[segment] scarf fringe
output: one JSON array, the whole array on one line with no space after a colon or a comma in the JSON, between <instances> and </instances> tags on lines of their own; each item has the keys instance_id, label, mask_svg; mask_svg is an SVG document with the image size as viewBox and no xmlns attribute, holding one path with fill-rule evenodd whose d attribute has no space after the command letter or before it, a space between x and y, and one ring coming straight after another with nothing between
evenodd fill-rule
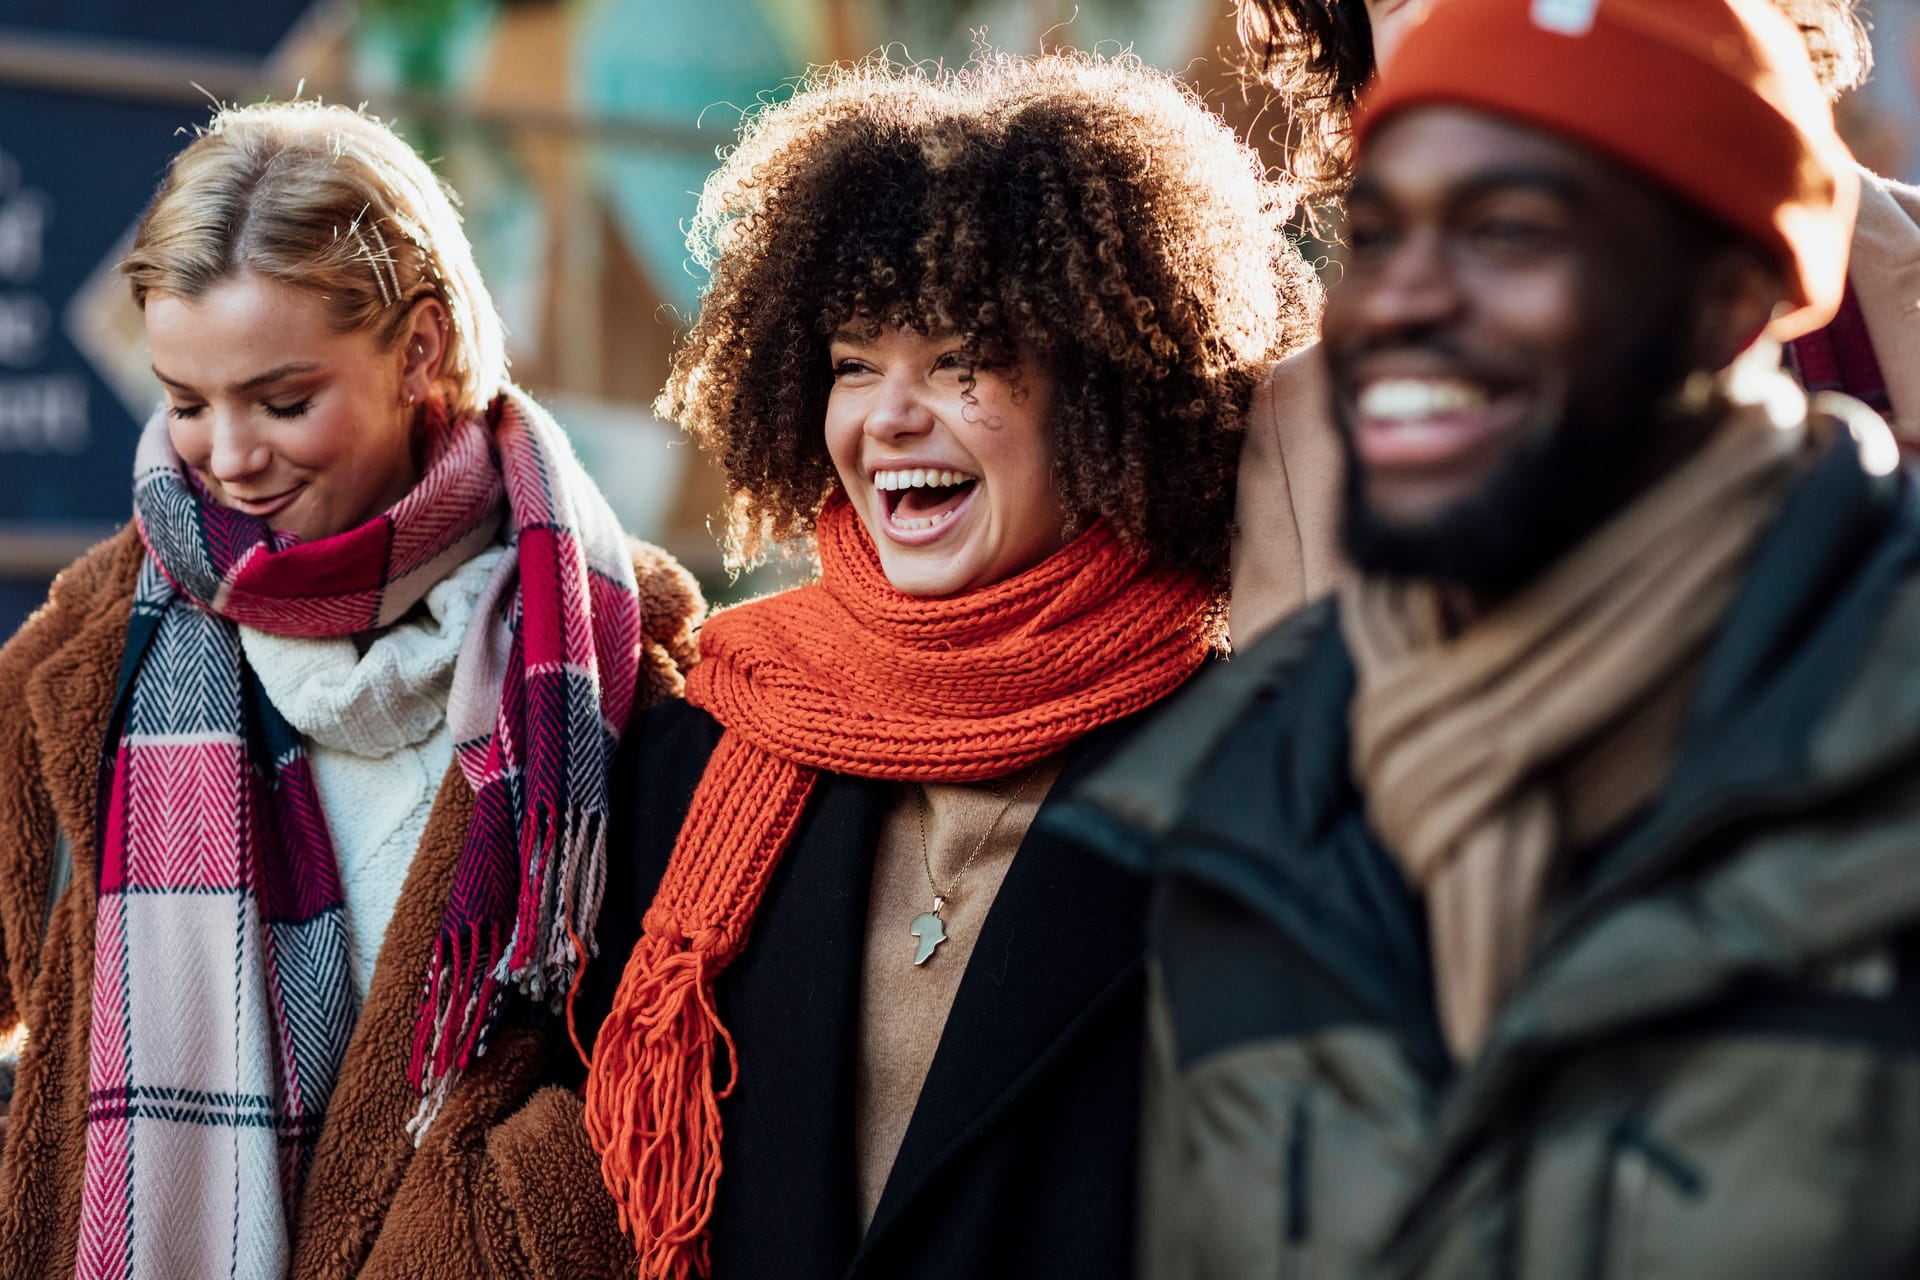
<instances>
[{"instance_id":1,"label":"scarf fringe","mask_svg":"<svg viewBox=\"0 0 1920 1280\"><path fill-rule=\"evenodd\" d=\"M552 810L542 805L529 813L523 826L521 847L536 851L529 859L512 935L495 975L498 980L514 982L533 999L553 1004L571 988L575 977L589 956L599 954L593 940L606 877L605 816L598 812L569 813L557 820Z\"/></svg>"},{"instance_id":2,"label":"scarf fringe","mask_svg":"<svg viewBox=\"0 0 1920 1280\"><path fill-rule=\"evenodd\" d=\"M713 970L706 950L650 934L642 937L626 965L616 1000L600 1031L586 1093L585 1118L590 1137L601 1153L603 1178L618 1202L621 1226L638 1245L641 1275L651 1280L680 1280L709 1273L706 1228L713 1212L721 1164L722 1127L719 1103L731 1094L739 1076L734 1042L718 1016L712 988ZM724 1043L729 1071L725 1086L715 1088L715 1051Z\"/></svg>"},{"instance_id":3,"label":"scarf fringe","mask_svg":"<svg viewBox=\"0 0 1920 1280\"><path fill-rule=\"evenodd\" d=\"M429 969L409 1064L409 1079L421 1096L420 1104L405 1129L418 1147L439 1112L449 1090L473 1059L485 1053L485 1034L493 1022L494 1005L502 991L495 974L503 946L497 928L479 923L462 932L441 934Z\"/></svg>"},{"instance_id":4,"label":"scarf fringe","mask_svg":"<svg viewBox=\"0 0 1920 1280\"><path fill-rule=\"evenodd\" d=\"M510 985L537 1001L556 1004L573 986L593 946L591 941L606 875L604 818L596 814L558 820L548 807L529 812L521 831L521 847L531 851L513 933L503 943L498 930L481 926L442 935L429 968L409 1066L409 1078L422 1097L407 1130L417 1146L437 1116L447 1092L483 1053L497 1006Z\"/></svg>"}]
</instances>

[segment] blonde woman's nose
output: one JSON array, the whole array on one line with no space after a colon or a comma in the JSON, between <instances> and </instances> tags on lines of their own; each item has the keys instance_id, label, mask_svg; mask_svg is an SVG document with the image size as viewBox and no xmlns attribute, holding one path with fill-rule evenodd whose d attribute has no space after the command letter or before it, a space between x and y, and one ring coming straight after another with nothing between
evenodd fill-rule
<instances>
[{"instance_id":1,"label":"blonde woman's nose","mask_svg":"<svg viewBox=\"0 0 1920 1280\"><path fill-rule=\"evenodd\" d=\"M270 465L272 457L271 450L245 413L209 410L214 419L207 471L223 484L258 474Z\"/></svg>"}]
</instances>

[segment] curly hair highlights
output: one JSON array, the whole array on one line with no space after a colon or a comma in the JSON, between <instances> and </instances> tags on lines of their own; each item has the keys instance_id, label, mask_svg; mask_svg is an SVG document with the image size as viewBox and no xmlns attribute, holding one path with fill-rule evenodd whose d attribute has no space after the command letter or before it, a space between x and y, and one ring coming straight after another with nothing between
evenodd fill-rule
<instances>
[{"instance_id":1,"label":"curly hair highlights","mask_svg":"<svg viewBox=\"0 0 1920 1280\"><path fill-rule=\"evenodd\" d=\"M1373 35L1365 0L1235 0L1237 28L1255 74L1278 95L1286 111L1280 134L1288 156L1287 169L1307 200L1326 200L1341 197L1351 181L1350 119L1361 90L1376 68ZM1857 0L1771 0L1774 5L1802 34L1817 78L1832 100L1864 83L1872 64L1872 51Z\"/></svg>"},{"instance_id":2,"label":"curly hair highlights","mask_svg":"<svg viewBox=\"0 0 1920 1280\"><path fill-rule=\"evenodd\" d=\"M1772 0L1773 4L1802 34L1817 79L1833 101L1864 84L1872 67L1872 50L1866 26L1860 15L1860 0Z\"/></svg>"},{"instance_id":3,"label":"curly hair highlights","mask_svg":"<svg viewBox=\"0 0 1920 1280\"><path fill-rule=\"evenodd\" d=\"M399 341L421 299L438 298L451 321L440 371L440 391L455 414L479 412L505 385L507 363L501 322L478 272L451 197L420 156L383 123L358 111L309 100L224 108L174 160L139 224L132 248L120 265L141 308L152 291L196 299L225 280L248 271L325 298L340 332L372 331L383 348Z\"/></svg>"},{"instance_id":4,"label":"curly hair highlights","mask_svg":"<svg viewBox=\"0 0 1920 1280\"><path fill-rule=\"evenodd\" d=\"M1308 199L1330 199L1343 194L1351 179L1350 120L1360 92L1374 71L1375 57L1372 31L1364 0L1235 0L1237 30L1255 74L1277 93L1283 110L1280 132L1290 173Z\"/></svg>"},{"instance_id":5,"label":"curly hair highlights","mask_svg":"<svg viewBox=\"0 0 1920 1280\"><path fill-rule=\"evenodd\" d=\"M656 407L722 463L733 501L726 549L736 566L806 532L838 481L824 439L830 336L840 329L894 326L957 335L985 366L1023 353L1053 384L1054 480L1073 532L1099 518L1154 561L1224 581L1239 422L1265 362L1311 340L1320 286L1283 231L1293 194L1264 175L1256 158L1187 88L1130 57L1107 59L1061 53L1027 59L985 54L955 74L878 59L816 71L789 99L761 107L744 123L740 142L706 184L688 242L710 285Z\"/></svg>"}]
</instances>

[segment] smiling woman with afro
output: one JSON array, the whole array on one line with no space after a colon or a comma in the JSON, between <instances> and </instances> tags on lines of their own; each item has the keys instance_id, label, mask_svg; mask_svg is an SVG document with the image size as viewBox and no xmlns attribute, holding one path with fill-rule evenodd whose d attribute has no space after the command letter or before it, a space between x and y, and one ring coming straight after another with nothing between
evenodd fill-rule
<instances>
[{"instance_id":1,"label":"smiling woman with afro","mask_svg":"<svg viewBox=\"0 0 1920 1280\"><path fill-rule=\"evenodd\" d=\"M1320 285L1283 231L1293 194L1264 175L1258 160L1186 87L1134 60L1055 55L1034 59L986 57L957 74L876 61L819 72L788 99L760 109L704 190L689 242L711 282L657 408L722 463L735 501L728 550L741 563L806 530L837 481L820 428L832 379L828 341L849 324L958 333L983 368L1027 352L1053 383L1054 477L1072 532L1099 518L1157 562L1224 579L1240 416L1267 362L1312 340Z\"/></svg>"},{"instance_id":2,"label":"smiling woman with afro","mask_svg":"<svg viewBox=\"0 0 1920 1280\"><path fill-rule=\"evenodd\" d=\"M1220 640L1238 424L1265 365L1310 338L1319 287L1282 231L1290 199L1193 93L1133 59L984 57L956 74L875 62L825 71L754 115L706 188L690 236L711 283L658 406L722 463L733 497L728 549L738 563L798 542L817 552L820 578L708 618L685 701L633 722L617 768L599 963L589 966L572 1011L593 1052L582 1119L646 1277L870 1274L921 1279L1130 1274L1144 1000L1144 882L1051 829L1039 816L1201 669Z\"/></svg>"}]
</instances>

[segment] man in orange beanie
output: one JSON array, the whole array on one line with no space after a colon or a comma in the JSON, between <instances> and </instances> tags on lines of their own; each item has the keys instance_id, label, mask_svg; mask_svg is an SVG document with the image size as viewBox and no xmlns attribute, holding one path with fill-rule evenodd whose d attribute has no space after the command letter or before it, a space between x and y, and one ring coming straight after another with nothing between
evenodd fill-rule
<instances>
[{"instance_id":1,"label":"man in orange beanie","mask_svg":"<svg viewBox=\"0 0 1920 1280\"><path fill-rule=\"evenodd\" d=\"M1323 352L1317 343L1276 363L1247 414L1239 477L1233 565L1232 631L1242 647L1309 597L1328 589L1344 566L1337 552L1339 452L1331 424L1319 406L1325 397ZM1920 191L1861 169L1861 206L1850 249L1849 286L1840 311L1828 325L1786 343L1785 364L1807 390L1842 390L1885 415L1905 449L1920 453ZM1300 105L1285 164L1309 198L1338 202L1351 180L1352 111L1359 93L1432 0L1235 0L1242 38L1253 68L1281 101ZM1830 102L1861 85L1874 62L1858 0L1769 0L1796 29Z\"/></svg>"},{"instance_id":2,"label":"man in orange beanie","mask_svg":"<svg viewBox=\"0 0 1920 1280\"><path fill-rule=\"evenodd\" d=\"M1326 1276L1863 1280L1920 1274L1920 691L1920 497L1884 422L1852 400L1810 402L1779 368L1777 342L1826 324L1840 302L1858 179L1793 30L1759 0L1437 0L1360 110L1347 261L1323 321L1333 412L1348 466L1344 529L1356 576L1198 685L1053 819L1153 871L1153 1067L1149 1082L1144 1267L1149 1278Z\"/></svg>"}]
</instances>

